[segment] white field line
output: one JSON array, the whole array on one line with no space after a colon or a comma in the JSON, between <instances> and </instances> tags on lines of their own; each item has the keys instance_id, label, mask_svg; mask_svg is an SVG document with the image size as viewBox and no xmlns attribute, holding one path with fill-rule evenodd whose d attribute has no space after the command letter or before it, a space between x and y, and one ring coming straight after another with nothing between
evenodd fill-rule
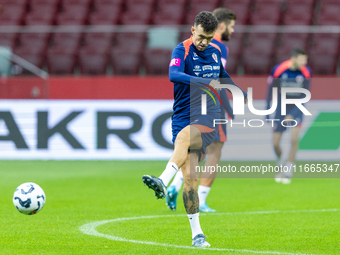
<instances>
[{"instance_id":1,"label":"white field line","mask_svg":"<svg viewBox=\"0 0 340 255\"><path fill-rule=\"evenodd\" d=\"M147 219L158 218L163 217L183 217L187 214L178 214L176 215L163 215L145 216L124 218L120 218L108 220L98 221L86 224L80 227L80 231L85 234L108 239L116 241L120 241L133 243L140 244L161 246L168 247L187 249L201 249L195 247L189 246L170 244L152 242L136 240L122 238L116 236L99 233L96 229L97 227L108 223L126 221L132 220ZM261 211L239 212L211 213L207 214L201 213L200 216L213 215L234 215L257 214L267 214L290 213L305 213L332 212L336 212L340 209L311 209L309 210L292 210L282 211L278 210L272 211ZM313 254L291 253L282 252L274 251L262 251L243 249L217 248L206 248L205 251L210 251L208 250L217 251L224 251L237 252L259 254L267 254L290 255L311 255Z\"/></svg>"}]
</instances>

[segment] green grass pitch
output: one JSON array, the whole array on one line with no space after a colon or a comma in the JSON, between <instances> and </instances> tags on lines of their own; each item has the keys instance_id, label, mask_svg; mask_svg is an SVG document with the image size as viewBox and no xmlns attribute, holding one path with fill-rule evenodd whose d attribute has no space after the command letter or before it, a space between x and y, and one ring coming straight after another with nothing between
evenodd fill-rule
<instances>
[{"instance_id":1,"label":"green grass pitch","mask_svg":"<svg viewBox=\"0 0 340 255\"><path fill-rule=\"evenodd\" d=\"M208 199L209 206L217 210L217 214L200 214L201 226L212 248L219 248L222 250L191 249L182 246L191 246L191 232L180 194L177 212L171 212L165 205L165 200L156 200L152 191L147 189L142 182L142 174L159 175L167 162L161 161L0 161L0 197L1 201L0 212L0 254L170 254L340 254L340 179L294 179L290 185L276 184L272 178L260 179L216 179ZM19 213L11 202L15 188L23 182L35 182L43 188L47 198L45 206L37 215L27 216ZM122 218L148 216L165 215L157 218L141 218L111 222L99 226L95 229L104 235L142 241L138 243L113 240L102 237L87 235L80 231L80 227L91 222ZM146 244L146 242L169 244L165 246ZM262 211L266 213L237 213ZM331 211L320 211L323 209L339 209ZM232 162L236 165L242 163Z\"/></svg>"}]
</instances>

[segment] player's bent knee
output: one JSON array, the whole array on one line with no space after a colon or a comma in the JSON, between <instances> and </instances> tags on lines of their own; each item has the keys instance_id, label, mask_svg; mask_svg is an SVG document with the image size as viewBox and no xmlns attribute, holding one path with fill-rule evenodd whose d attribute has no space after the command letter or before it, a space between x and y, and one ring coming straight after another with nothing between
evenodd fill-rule
<instances>
[{"instance_id":1,"label":"player's bent knee","mask_svg":"<svg viewBox=\"0 0 340 255\"><path fill-rule=\"evenodd\" d=\"M188 132L188 131L184 129L180 131L177 136L175 141L175 145L184 145L188 147L189 149L190 143L190 132Z\"/></svg>"},{"instance_id":2,"label":"player's bent knee","mask_svg":"<svg viewBox=\"0 0 340 255\"><path fill-rule=\"evenodd\" d=\"M194 126L190 126L190 149L200 149L202 147L203 143L201 131L198 128Z\"/></svg>"}]
</instances>

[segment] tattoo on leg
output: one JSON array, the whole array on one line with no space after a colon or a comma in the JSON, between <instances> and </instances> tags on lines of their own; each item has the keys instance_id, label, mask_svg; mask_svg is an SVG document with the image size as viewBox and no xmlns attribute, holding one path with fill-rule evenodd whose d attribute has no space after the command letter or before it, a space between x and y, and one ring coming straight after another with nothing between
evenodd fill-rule
<instances>
[{"instance_id":1,"label":"tattoo on leg","mask_svg":"<svg viewBox=\"0 0 340 255\"><path fill-rule=\"evenodd\" d=\"M199 203L198 192L192 188L188 188L190 189L183 189L183 200L184 204L187 214L195 214L199 212Z\"/></svg>"}]
</instances>

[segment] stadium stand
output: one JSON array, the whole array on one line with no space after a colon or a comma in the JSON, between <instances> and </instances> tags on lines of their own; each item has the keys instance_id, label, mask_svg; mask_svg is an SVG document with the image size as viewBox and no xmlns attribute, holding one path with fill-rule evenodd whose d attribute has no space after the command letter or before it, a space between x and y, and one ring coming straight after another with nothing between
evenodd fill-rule
<instances>
[{"instance_id":1,"label":"stadium stand","mask_svg":"<svg viewBox=\"0 0 340 255\"><path fill-rule=\"evenodd\" d=\"M275 49L275 63L273 64L277 64L282 62L288 59L292 49L296 47L307 49L307 43L309 36L309 34L305 33L285 33L281 35L279 35L279 41L276 48Z\"/></svg>"},{"instance_id":2,"label":"stadium stand","mask_svg":"<svg viewBox=\"0 0 340 255\"><path fill-rule=\"evenodd\" d=\"M80 49L79 54L79 62L81 74L99 75L103 75L106 74L106 71L108 59L108 54L105 52L98 52L96 48L84 47Z\"/></svg>"},{"instance_id":3,"label":"stadium stand","mask_svg":"<svg viewBox=\"0 0 340 255\"><path fill-rule=\"evenodd\" d=\"M320 11L318 17L317 24L320 25L332 25L336 24L338 25L340 24L339 5L339 1L333 0L324 0L320 2Z\"/></svg>"},{"instance_id":4,"label":"stadium stand","mask_svg":"<svg viewBox=\"0 0 340 255\"><path fill-rule=\"evenodd\" d=\"M171 59L171 56L172 50L166 49L147 49L144 54L145 64L146 74L151 75L166 75L168 74L169 66L169 59Z\"/></svg>"},{"instance_id":5,"label":"stadium stand","mask_svg":"<svg viewBox=\"0 0 340 255\"><path fill-rule=\"evenodd\" d=\"M256 3L254 10L251 15L250 22L253 25L278 25L280 21L282 6L282 2L280 1L264 0L257 0Z\"/></svg>"},{"instance_id":6,"label":"stadium stand","mask_svg":"<svg viewBox=\"0 0 340 255\"><path fill-rule=\"evenodd\" d=\"M258 75L263 75L268 73L272 64L272 60L274 48L275 38L276 40L276 34L272 33L266 34L268 33L256 34L255 33L249 35L248 41L249 41L247 46L243 52L243 60L245 73L249 74Z\"/></svg>"},{"instance_id":7,"label":"stadium stand","mask_svg":"<svg viewBox=\"0 0 340 255\"><path fill-rule=\"evenodd\" d=\"M232 35L232 39L225 44L228 46L228 50L227 69L228 73L232 74L236 74L237 73L238 65L239 60L243 46L243 41L244 37L242 33L235 33Z\"/></svg>"},{"instance_id":8,"label":"stadium stand","mask_svg":"<svg viewBox=\"0 0 340 255\"><path fill-rule=\"evenodd\" d=\"M313 0L305 0L297 1L293 0L289 0L287 1L286 10L284 16L283 25L312 25L312 22L314 13L315 1Z\"/></svg>"},{"instance_id":9,"label":"stadium stand","mask_svg":"<svg viewBox=\"0 0 340 255\"><path fill-rule=\"evenodd\" d=\"M75 25L142 25L171 26L176 28L180 25L192 25L196 14L204 9L210 11L221 6L232 9L237 15L237 25L316 25L325 26L340 25L339 4L338 0L204 0L40 0L1 0L2 10L0 16L0 26L17 25L29 26L52 25L60 26ZM168 49L149 48L150 42L145 31L138 33L128 33L119 29L112 33L103 33L86 28L75 33L43 32L35 34L15 32L9 33L0 33L0 45L10 47L13 52L41 68L48 69L51 74L73 74L75 70L80 70L81 74L105 74L107 70L113 69L114 74L130 75L147 74L167 74L165 67L154 67L147 52L153 56L157 56L157 61L167 55ZM275 33L265 35L254 33L239 33L236 26L236 31L233 35L231 41L227 43L229 47L228 71L233 74L253 74L260 75L267 74L269 67L287 59L292 48L296 46L306 48L310 56L310 63L315 74L335 75L339 64L339 34ZM177 39L177 43L190 37L191 33L188 26L188 31L181 30ZM99 64L97 69L93 63ZM61 65L64 60L66 65Z\"/></svg>"},{"instance_id":10,"label":"stadium stand","mask_svg":"<svg viewBox=\"0 0 340 255\"><path fill-rule=\"evenodd\" d=\"M221 6L224 7L231 9L237 16L237 24L240 25L247 25L250 17L250 11L252 0L222 0L222 2Z\"/></svg>"}]
</instances>

